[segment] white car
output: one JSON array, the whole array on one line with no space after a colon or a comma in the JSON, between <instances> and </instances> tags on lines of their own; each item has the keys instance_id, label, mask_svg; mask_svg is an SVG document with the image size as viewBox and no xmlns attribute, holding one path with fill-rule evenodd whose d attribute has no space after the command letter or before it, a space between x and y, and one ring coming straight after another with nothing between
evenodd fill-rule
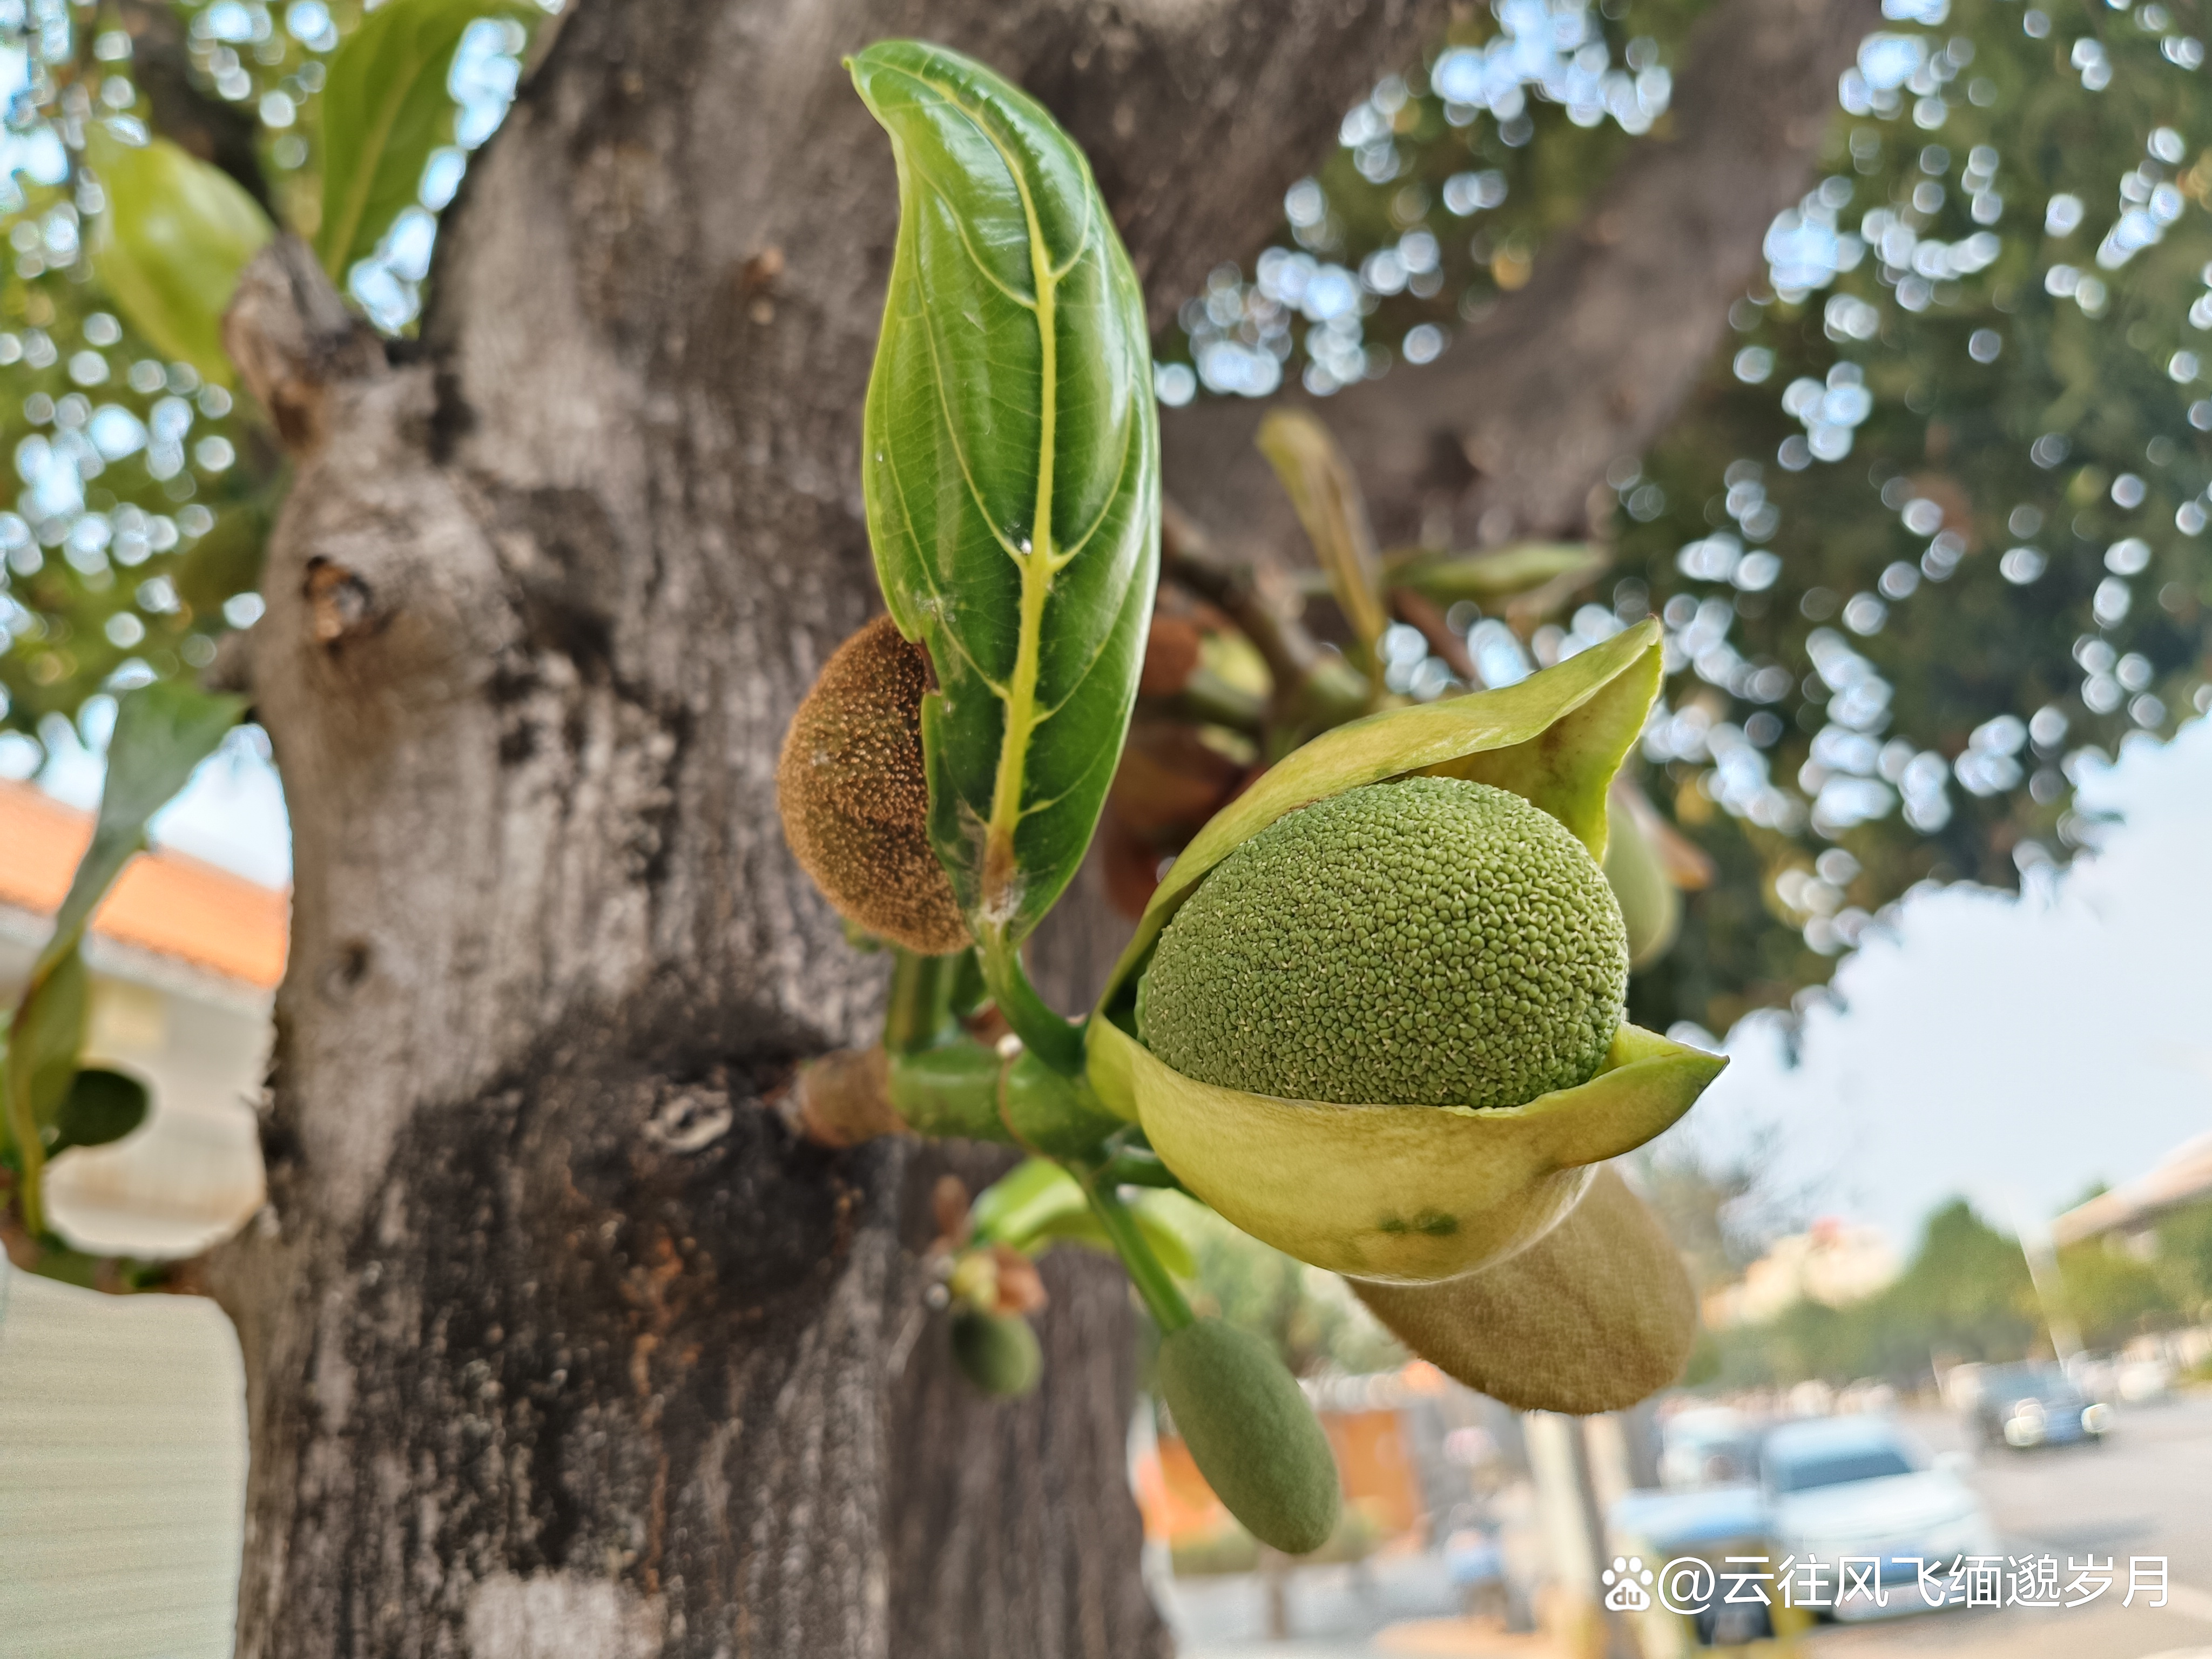
<instances>
[{"instance_id":1,"label":"white car","mask_svg":"<svg viewBox=\"0 0 2212 1659\"><path fill-rule=\"evenodd\" d=\"M1951 1565L1963 1558L2003 1563L2002 1540L1982 1499L1960 1479L1959 1461L1936 1459L1886 1416L1860 1416L1791 1421L1770 1431L1760 1449L1760 1478L1776 1543L1787 1556L1826 1563L1830 1613L1838 1620L1852 1620L1926 1609L1932 1604L1921 1590L1923 1565L1948 1587ZM1875 1561L1887 1606L1862 1593L1839 1600L1843 1558Z\"/></svg>"}]
</instances>

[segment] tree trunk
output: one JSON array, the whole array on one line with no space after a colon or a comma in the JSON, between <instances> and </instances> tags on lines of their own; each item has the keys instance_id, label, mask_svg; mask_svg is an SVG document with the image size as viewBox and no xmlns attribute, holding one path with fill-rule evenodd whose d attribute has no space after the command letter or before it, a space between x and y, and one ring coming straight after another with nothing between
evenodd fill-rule
<instances>
[{"instance_id":1,"label":"tree trunk","mask_svg":"<svg viewBox=\"0 0 2212 1659\"><path fill-rule=\"evenodd\" d=\"M954 1383L918 1268L933 1174L988 1155L884 1141L837 1155L793 1142L763 1103L801 1058L866 1035L881 1005L881 960L857 954L784 852L771 786L781 733L819 662L875 605L859 496L858 418L896 218L890 158L836 62L872 39L927 27L1036 89L1090 149L1156 307L1170 308L1215 257L1254 245L1352 97L1413 51L1439 3L1121 5L581 0L447 218L421 347L388 355L349 322L297 244L266 252L242 284L228 338L297 464L242 665L274 742L293 817L296 872L291 970L279 995L267 1211L213 1270L246 1352L253 1451L239 1652L253 1659L397 1655L1129 1658L1167 1647L1135 1575L1138 1529L1121 1462L1133 1374L1126 1291L1103 1262L1054 1264L1044 1389L1027 1403L986 1405ZM1079 906L1039 975L1072 1007L1103 942Z\"/></svg>"}]
</instances>

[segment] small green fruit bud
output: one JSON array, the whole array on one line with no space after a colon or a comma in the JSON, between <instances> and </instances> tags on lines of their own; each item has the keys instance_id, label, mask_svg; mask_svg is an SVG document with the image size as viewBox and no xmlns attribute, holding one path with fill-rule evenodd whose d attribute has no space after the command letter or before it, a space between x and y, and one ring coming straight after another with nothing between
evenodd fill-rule
<instances>
[{"instance_id":1,"label":"small green fruit bud","mask_svg":"<svg viewBox=\"0 0 2212 1659\"><path fill-rule=\"evenodd\" d=\"M1337 1473L1328 1440L1304 1394L1272 1347L1261 1338L1207 1317L1164 1336L1158 1353L1158 1381L1175 1421L1202 1475L1225 1506L1257 1539L1288 1553L1303 1554L1322 1547L1334 1529L1342 1504Z\"/></svg>"},{"instance_id":2,"label":"small green fruit bud","mask_svg":"<svg viewBox=\"0 0 2212 1659\"><path fill-rule=\"evenodd\" d=\"M1025 1318L963 1310L952 1316L951 1344L955 1358L963 1374L980 1391L997 1397L1019 1397L1034 1390L1042 1375L1042 1357L1038 1340L1029 1322Z\"/></svg>"},{"instance_id":3,"label":"small green fruit bud","mask_svg":"<svg viewBox=\"0 0 2212 1659\"><path fill-rule=\"evenodd\" d=\"M1144 1042L1172 1068L1206 1084L1278 1097L1340 1103L1509 1108L1586 1082L1599 1070L1623 1016L1629 957L1620 910L1588 849L1555 817L1506 789L1455 779L1420 777L1347 790L1283 817L1237 848L1207 877L1164 931L1139 992L1139 1018Z\"/></svg>"}]
</instances>

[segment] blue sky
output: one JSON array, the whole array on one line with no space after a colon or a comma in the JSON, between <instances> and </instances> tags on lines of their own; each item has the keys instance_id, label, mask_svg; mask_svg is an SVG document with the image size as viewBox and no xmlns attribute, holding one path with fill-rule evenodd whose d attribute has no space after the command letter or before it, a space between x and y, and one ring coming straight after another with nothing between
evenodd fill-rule
<instances>
[{"instance_id":1,"label":"blue sky","mask_svg":"<svg viewBox=\"0 0 2212 1659\"><path fill-rule=\"evenodd\" d=\"M2064 1209L2094 1178L2118 1185L2144 1172L2179 1143L2212 1128L2212 722L2197 720L2165 746L2142 744L2084 788L2084 804L2124 815L2098 852L2020 896L1959 888L1907 902L1890 937L1873 937L1837 975L1843 1007L1814 1011L1804 1023L1801 1064L1790 1066L1773 1024L1750 1021L1730 1035L1731 1065L1685 1127L1715 1151L1743 1146L1764 1127L1774 1136L1776 1189L1807 1193L1817 1211L1870 1219L1909 1244L1928 1210L1955 1192L2007 1230Z\"/></svg>"}]
</instances>

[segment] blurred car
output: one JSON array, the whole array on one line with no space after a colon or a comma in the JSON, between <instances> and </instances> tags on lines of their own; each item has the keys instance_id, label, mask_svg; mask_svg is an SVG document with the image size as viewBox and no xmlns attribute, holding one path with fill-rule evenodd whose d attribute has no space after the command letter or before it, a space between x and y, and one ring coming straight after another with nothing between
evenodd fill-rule
<instances>
[{"instance_id":1,"label":"blurred car","mask_svg":"<svg viewBox=\"0 0 2212 1659\"><path fill-rule=\"evenodd\" d=\"M1850 1620L1925 1607L1916 1589L1923 1562L1950 1562L1959 1556L2002 1556L2001 1538L1985 1506L1950 1460L1934 1460L1887 1417L1860 1416L1804 1420L1779 1425L1767 1434L1760 1451L1760 1480L1773 1536L1785 1553L1834 1564L1842 1557L1878 1559L1880 1581L1890 1593L1887 1609L1863 1595L1832 1608L1832 1617Z\"/></svg>"},{"instance_id":2,"label":"blurred car","mask_svg":"<svg viewBox=\"0 0 2212 1659\"><path fill-rule=\"evenodd\" d=\"M1763 1424L1729 1407L1701 1407L1680 1412L1663 1423L1658 1468L1662 1485L1670 1489L1690 1490L1711 1486L1750 1482L1754 1477Z\"/></svg>"},{"instance_id":3,"label":"blurred car","mask_svg":"<svg viewBox=\"0 0 2212 1659\"><path fill-rule=\"evenodd\" d=\"M2054 1364L2022 1364L1985 1368L1972 1415L1984 1443L1991 1447L2008 1446L2014 1449L2100 1440L2111 1425L2111 1407L2088 1398L2061 1367Z\"/></svg>"}]
</instances>

